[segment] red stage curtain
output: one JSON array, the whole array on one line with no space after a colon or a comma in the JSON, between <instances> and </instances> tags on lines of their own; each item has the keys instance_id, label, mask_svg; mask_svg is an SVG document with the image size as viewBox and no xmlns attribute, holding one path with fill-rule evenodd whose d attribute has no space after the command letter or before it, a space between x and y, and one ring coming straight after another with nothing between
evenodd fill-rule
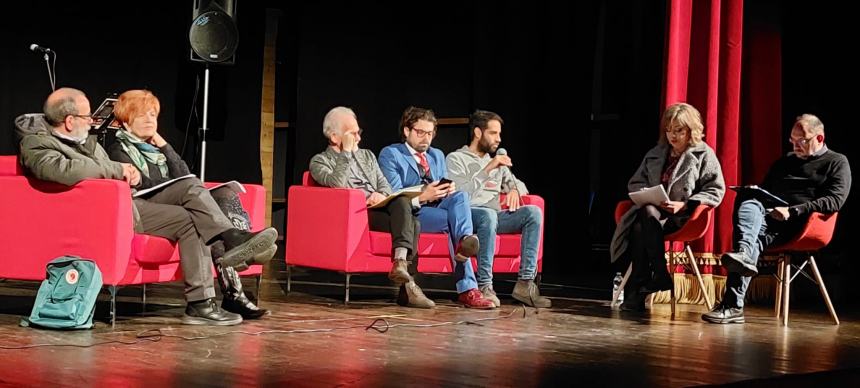
<instances>
[{"instance_id":1,"label":"red stage curtain","mask_svg":"<svg viewBox=\"0 0 860 388\"><path fill-rule=\"evenodd\" d=\"M766 6L761 6L744 16L744 0L669 0L667 14L665 71L662 108L676 102L688 102L703 114L707 142L717 153L727 185L752 184L761 182L769 167L783 153L782 102L781 35L778 18L774 19ZM729 190L723 202L715 211L715 222L703 239L693 244L693 250L701 261L703 274L725 275L725 270L713 259L732 248L732 218L735 194ZM702 303L705 292L718 301L723 295L724 281L705 277L705 290L700 290L689 274L685 277L674 277L681 302ZM668 292L657 294L656 302L669 302ZM754 281L750 288L754 295L756 287ZM683 246L677 245L672 250L681 250ZM674 272L682 271L682 267L675 267Z\"/></svg>"},{"instance_id":2,"label":"red stage curtain","mask_svg":"<svg viewBox=\"0 0 860 388\"><path fill-rule=\"evenodd\" d=\"M675 102L689 102L702 112L706 131L706 141L716 152L720 160L727 185L760 183L769 167L782 154L781 89L781 38L778 24L765 20L748 20L744 27L743 0L671 0L668 5L668 16L665 76L663 108ZM729 190L725 199L716 212L714 229L695 247L700 252L720 253L731 249L732 217L735 195Z\"/></svg>"}]
</instances>

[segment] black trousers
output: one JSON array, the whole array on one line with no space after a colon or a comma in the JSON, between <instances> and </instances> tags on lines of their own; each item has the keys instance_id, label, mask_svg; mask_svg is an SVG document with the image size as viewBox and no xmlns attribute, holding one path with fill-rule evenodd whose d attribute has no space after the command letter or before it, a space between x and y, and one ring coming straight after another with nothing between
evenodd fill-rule
<instances>
[{"instance_id":1,"label":"black trousers","mask_svg":"<svg viewBox=\"0 0 860 388\"><path fill-rule=\"evenodd\" d=\"M390 232L392 239L392 259L395 248L407 248L407 260L409 263L409 272L413 275L417 274L418 256L418 252L417 245L419 240L420 228L420 224L411 204L411 200L403 195L389 202L385 207L374 209L368 209L369 226L372 231Z\"/></svg>"},{"instance_id":2,"label":"black trousers","mask_svg":"<svg viewBox=\"0 0 860 388\"><path fill-rule=\"evenodd\" d=\"M645 205L640 208L630 234L629 255L632 265L632 271L625 288L625 299L637 293L640 287L648 283L655 271L666 271L664 236L680 229L689 217L689 212L683 212L673 215L664 212L658 207L651 205Z\"/></svg>"}]
</instances>

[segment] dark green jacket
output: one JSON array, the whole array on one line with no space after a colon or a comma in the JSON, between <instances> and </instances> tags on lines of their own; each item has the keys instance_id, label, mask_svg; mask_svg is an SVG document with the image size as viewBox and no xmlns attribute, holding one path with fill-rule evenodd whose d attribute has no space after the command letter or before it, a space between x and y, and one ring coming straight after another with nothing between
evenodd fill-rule
<instances>
[{"instance_id":1,"label":"dark green jacket","mask_svg":"<svg viewBox=\"0 0 860 388\"><path fill-rule=\"evenodd\" d=\"M121 164L110 160L104 149L98 144L96 136L89 136L84 144L79 144L56 136L42 114L25 114L16 118L16 134L19 140L19 153L21 165L33 176L42 180L55 182L70 186L89 178L123 179L123 169Z\"/></svg>"}]
</instances>

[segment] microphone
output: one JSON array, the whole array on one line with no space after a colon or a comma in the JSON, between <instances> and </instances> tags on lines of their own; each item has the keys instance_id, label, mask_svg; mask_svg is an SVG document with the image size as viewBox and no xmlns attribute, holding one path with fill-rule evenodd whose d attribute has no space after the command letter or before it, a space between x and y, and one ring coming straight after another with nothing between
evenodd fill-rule
<instances>
[{"instance_id":1,"label":"microphone","mask_svg":"<svg viewBox=\"0 0 860 388\"><path fill-rule=\"evenodd\" d=\"M29 46L29 49L34 52L39 52L47 54L48 53L53 53L53 51L49 48L43 47L38 45L34 43Z\"/></svg>"},{"instance_id":2,"label":"microphone","mask_svg":"<svg viewBox=\"0 0 860 388\"><path fill-rule=\"evenodd\" d=\"M496 152L496 155L507 155L507 152L505 148L498 148ZM502 165L498 167L503 171L506 170L510 171L509 167L507 166Z\"/></svg>"}]
</instances>

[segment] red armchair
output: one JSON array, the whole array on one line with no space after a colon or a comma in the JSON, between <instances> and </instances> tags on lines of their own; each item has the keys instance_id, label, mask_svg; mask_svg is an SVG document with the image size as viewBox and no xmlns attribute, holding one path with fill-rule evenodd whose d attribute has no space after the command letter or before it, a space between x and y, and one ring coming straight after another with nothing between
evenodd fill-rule
<instances>
[{"instance_id":1,"label":"red armchair","mask_svg":"<svg viewBox=\"0 0 860 388\"><path fill-rule=\"evenodd\" d=\"M0 278L27 280L44 280L46 263L56 257L68 254L94 259L103 275L103 282L109 289L111 296L111 320L115 319L115 299L118 286L174 281L182 278L177 245L164 238L134 233L131 196L129 186L123 181L100 179L85 180L71 187L23 176L14 156L0 156L0 214L4 215L0 227L0 255L7 264L0 267ZM253 230L263 229L265 220L265 189L259 185L246 184L247 193L241 195L240 200L251 217ZM258 286L262 270L262 266L253 266L240 274L257 276Z\"/></svg>"},{"instance_id":2,"label":"red armchair","mask_svg":"<svg viewBox=\"0 0 860 388\"><path fill-rule=\"evenodd\" d=\"M813 212L803 230L793 239L783 244L769 247L762 256L762 260L768 260L767 255L777 255L777 272L775 276L777 280L775 304L775 314L778 318L782 318L783 325L788 326L789 300L790 284L798 274L802 274L817 284L835 325L839 325L839 321L816 263L812 254L827 245L832 238L836 223L838 213L826 214ZM791 259L793 255L804 256L805 260L801 266L797 268L797 273L791 277ZM810 277L804 272L804 268L808 263L811 267L814 279Z\"/></svg>"},{"instance_id":3,"label":"red armchair","mask_svg":"<svg viewBox=\"0 0 860 388\"><path fill-rule=\"evenodd\" d=\"M369 231L365 198L361 190L319 187L310 176L309 172L304 172L302 185L291 186L289 190L288 213L286 229L286 262L288 266L300 266L337 271L345 274L345 303L349 302L350 279L353 274L386 273L390 270L391 237L389 233ZM448 237L443 233L422 233L419 242L419 271L423 273L450 273L452 269L448 248ZM520 264L520 234L498 234L497 238L494 265L494 273L518 273ZM523 203L539 206L544 211L544 201L540 196L528 195L523 197ZM538 254L538 273L542 272L542 236ZM292 277L288 274L287 291L291 289ZM472 265L477 269L475 257Z\"/></svg>"},{"instance_id":4,"label":"red armchair","mask_svg":"<svg viewBox=\"0 0 860 388\"><path fill-rule=\"evenodd\" d=\"M705 289L703 280L689 243L703 237L713 219L713 208L705 205L698 205L691 216L681 229L663 237L665 242L669 242L669 268L675 268L676 264L681 264L688 268L695 274L701 290ZM629 200L618 202L615 212L616 225L625 213L633 206L633 202ZM612 306L616 303L632 271L632 264L630 264L618 288L613 295ZM680 259L676 262L676 253L672 248L675 242L682 242L684 246L685 261ZM671 318L674 319L676 310L676 299L674 285L670 291L671 311ZM713 303L705 292L706 304L709 310L713 308Z\"/></svg>"}]
</instances>

